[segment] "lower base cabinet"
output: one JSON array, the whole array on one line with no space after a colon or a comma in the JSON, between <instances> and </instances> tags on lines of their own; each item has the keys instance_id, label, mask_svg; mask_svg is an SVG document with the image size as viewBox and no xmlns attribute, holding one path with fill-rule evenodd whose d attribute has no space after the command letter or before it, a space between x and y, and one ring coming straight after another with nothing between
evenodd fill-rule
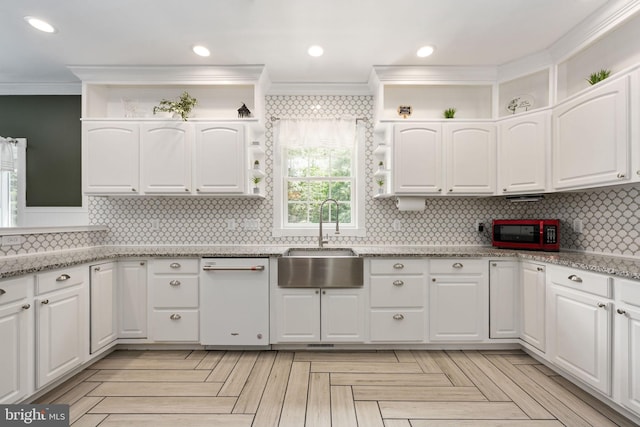
<instances>
[{"instance_id":1,"label":"lower base cabinet","mask_svg":"<svg viewBox=\"0 0 640 427\"><path fill-rule=\"evenodd\" d=\"M116 285L116 268L114 263L105 263L97 265L90 266L90 320L91 324L90 335L90 351L92 354L114 342L117 338L117 313L116 306L117 302Z\"/></svg>"},{"instance_id":2,"label":"lower base cabinet","mask_svg":"<svg viewBox=\"0 0 640 427\"><path fill-rule=\"evenodd\" d=\"M490 261L489 276L489 292L490 296L489 307L490 312L489 323L490 328L489 335L491 339L506 338L518 338L520 334L520 273L520 263L517 261Z\"/></svg>"},{"instance_id":3,"label":"lower base cabinet","mask_svg":"<svg viewBox=\"0 0 640 427\"><path fill-rule=\"evenodd\" d=\"M620 380L618 385L619 397L622 405L640 415L640 287L640 283L627 280L616 279L616 308L614 316L615 331L614 364L617 370L614 378Z\"/></svg>"},{"instance_id":4,"label":"lower base cabinet","mask_svg":"<svg viewBox=\"0 0 640 427\"><path fill-rule=\"evenodd\" d=\"M118 267L117 294L118 300L117 307L118 319L117 323L118 329L118 338L137 339L147 338L147 270L146 261L118 261Z\"/></svg>"},{"instance_id":5,"label":"lower base cabinet","mask_svg":"<svg viewBox=\"0 0 640 427\"><path fill-rule=\"evenodd\" d=\"M546 279L545 266L540 264L529 262L523 262L521 266L521 301L519 305L521 308L521 324L520 322L521 334L520 336L523 341L543 352L546 350L546 334L545 330L546 302Z\"/></svg>"}]
</instances>

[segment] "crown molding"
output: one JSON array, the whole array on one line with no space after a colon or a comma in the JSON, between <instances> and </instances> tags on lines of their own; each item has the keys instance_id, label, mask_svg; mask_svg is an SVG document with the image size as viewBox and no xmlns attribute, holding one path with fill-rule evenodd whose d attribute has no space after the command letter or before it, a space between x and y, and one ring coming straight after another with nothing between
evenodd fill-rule
<instances>
[{"instance_id":1,"label":"crown molding","mask_svg":"<svg viewBox=\"0 0 640 427\"><path fill-rule=\"evenodd\" d=\"M269 95L372 95L372 92L366 83L272 83L266 94Z\"/></svg>"},{"instance_id":2,"label":"crown molding","mask_svg":"<svg viewBox=\"0 0 640 427\"><path fill-rule=\"evenodd\" d=\"M82 89L81 82L75 83L0 83L0 95L81 95Z\"/></svg>"},{"instance_id":3,"label":"crown molding","mask_svg":"<svg viewBox=\"0 0 640 427\"><path fill-rule=\"evenodd\" d=\"M497 82L503 82L508 81L546 69L552 66L553 62L548 51L545 50L519 59L499 66L497 74Z\"/></svg>"},{"instance_id":4,"label":"crown molding","mask_svg":"<svg viewBox=\"0 0 640 427\"><path fill-rule=\"evenodd\" d=\"M480 82L493 83L497 77L497 67L493 66L378 66L373 66L372 76L375 74L375 77L379 83L391 82L403 84L439 83L443 82L464 84L465 83L471 83L476 84ZM371 83L373 77L369 78Z\"/></svg>"}]
</instances>

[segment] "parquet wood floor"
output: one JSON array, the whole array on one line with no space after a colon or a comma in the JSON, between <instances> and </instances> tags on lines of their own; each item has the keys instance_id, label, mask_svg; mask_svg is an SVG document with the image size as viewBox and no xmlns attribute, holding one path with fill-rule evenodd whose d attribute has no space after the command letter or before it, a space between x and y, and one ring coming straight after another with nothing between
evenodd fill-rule
<instances>
[{"instance_id":1,"label":"parquet wood floor","mask_svg":"<svg viewBox=\"0 0 640 427\"><path fill-rule=\"evenodd\" d=\"M478 427L635 426L632 422L584 392L519 350L492 351L230 351L116 351L40 398L36 403L65 403L70 405L71 422L74 427L146 427L263 427Z\"/></svg>"}]
</instances>

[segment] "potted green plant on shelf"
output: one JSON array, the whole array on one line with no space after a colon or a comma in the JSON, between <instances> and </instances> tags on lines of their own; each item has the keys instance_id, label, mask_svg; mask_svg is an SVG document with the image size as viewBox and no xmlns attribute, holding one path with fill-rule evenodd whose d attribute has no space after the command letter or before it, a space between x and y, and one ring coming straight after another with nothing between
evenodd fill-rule
<instances>
[{"instance_id":1,"label":"potted green plant on shelf","mask_svg":"<svg viewBox=\"0 0 640 427\"><path fill-rule=\"evenodd\" d=\"M260 164L259 160L255 160L253 164L253 168L256 170L260 169Z\"/></svg>"},{"instance_id":2,"label":"potted green plant on shelf","mask_svg":"<svg viewBox=\"0 0 640 427\"><path fill-rule=\"evenodd\" d=\"M456 112L456 108L455 108L451 107L453 108L448 108L444 110L443 114L446 119L450 119L454 118Z\"/></svg>"},{"instance_id":3,"label":"potted green plant on shelf","mask_svg":"<svg viewBox=\"0 0 640 427\"><path fill-rule=\"evenodd\" d=\"M383 169L384 171L384 163L381 159L381 161L379 161L378 166L378 170L382 171Z\"/></svg>"},{"instance_id":4,"label":"potted green plant on shelf","mask_svg":"<svg viewBox=\"0 0 640 427\"><path fill-rule=\"evenodd\" d=\"M597 72L592 73L587 80L591 85L593 85L603 80L604 80L610 76L611 71L606 69L602 69Z\"/></svg>"},{"instance_id":5,"label":"potted green plant on shelf","mask_svg":"<svg viewBox=\"0 0 640 427\"><path fill-rule=\"evenodd\" d=\"M180 115L182 119L186 121L188 116L191 112L194 107L197 103L197 100L189 95L187 91L184 91L178 100L174 101L165 99L161 100L159 105L154 107L153 110L154 115L158 112L168 112L175 113Z\"/></svg>"},{"instance_id":6,"label":"potted green plant on shelf","mask_svg":"<svg viewBox=\"0 0 640 427\"><path fill-rule=\"evenodd\" d=\"M253 180L254 185L253 192L254 194L258 194L260 193L260 189L258 186L258 185L261 181L262 180L261 177L253 177L252 182Z\"/></svg>"},{"instance_id":7,"label":"potted green plant on shelf","mask_svg":"<svg viewBox=\"0 0 640 427\"><path fill-rule=\"evenodd\" d=\"M381 179L379 179L375 182L378 184L378 194L384 194L384 187L385 181Z\"/></svg>"}]
</instances>

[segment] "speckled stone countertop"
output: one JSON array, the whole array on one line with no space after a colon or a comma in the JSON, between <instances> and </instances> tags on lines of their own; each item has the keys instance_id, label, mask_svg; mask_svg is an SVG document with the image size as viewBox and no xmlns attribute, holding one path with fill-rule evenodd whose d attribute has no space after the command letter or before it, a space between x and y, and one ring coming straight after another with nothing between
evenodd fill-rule
<instances>
[{"instance_id":1,"label":"speckled stone countertop","mask_svg":"<svg viewBox=\"0 0 640 427\"><path fill-rule=\"evenodd\" d=\"M130 258L223 257L278 257L283 255L290 246L235 245L237 246L108 246L14 256L0 257L0 279L87 263ZM481 246L354 246L350 248L360 257L417 257L440 258L452 257L501 258L508 257L561 265L640 281L640 259L574 252L543 252L507 250Z\"/></svg>"}]
</instances>

